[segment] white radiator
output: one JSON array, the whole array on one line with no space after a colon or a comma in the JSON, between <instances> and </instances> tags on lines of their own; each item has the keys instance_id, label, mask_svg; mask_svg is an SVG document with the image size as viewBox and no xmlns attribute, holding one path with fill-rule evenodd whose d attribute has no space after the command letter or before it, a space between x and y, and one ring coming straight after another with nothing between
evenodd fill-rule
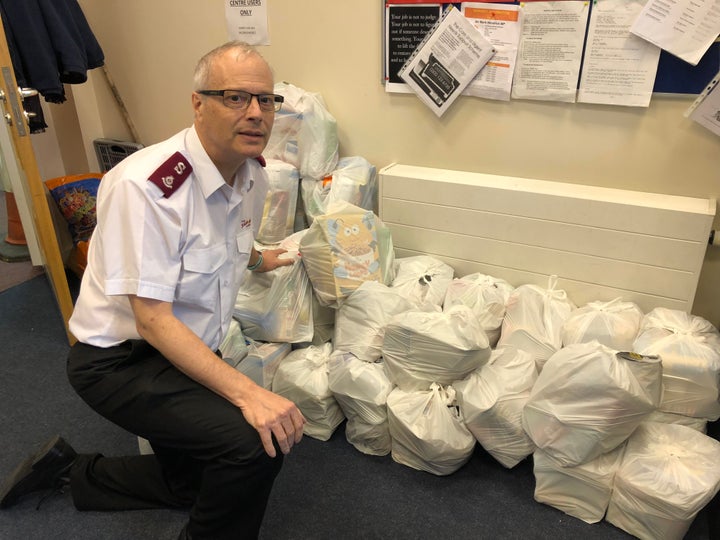
<instances>
[{"instance_id":1,"label":"white radiator","mask_svg":"<svg viewBox=\"0 0 720 540\"><path fill-rule=\"evenodd\" d=\"M547 287L549 275L558 275L557 287L566 290L571 300L579 306L595 300L608 301L618 297L635 302L646 312L659 306L691 312L692 306L716 208L716 200L673 196L528 179L392 164L379 172L379 217L390 227L397 257L427 254L444 261L455 269L456 277L478 272L507 280L511 285L534 284Z\"/></svg>"}]
</instances>

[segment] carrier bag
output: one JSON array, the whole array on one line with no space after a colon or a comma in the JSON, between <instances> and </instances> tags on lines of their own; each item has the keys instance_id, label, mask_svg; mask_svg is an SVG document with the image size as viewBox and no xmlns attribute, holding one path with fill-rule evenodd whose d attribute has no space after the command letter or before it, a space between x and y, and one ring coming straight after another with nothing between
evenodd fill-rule
<instances>
[{"instance_id":1,"label":"carrier bag","mask_svg":"<svg viewBox=\"0 0 720 540\"><path fill-rule=\"evenodd\" d=\"M576 306L569 300L565 291L556 289L557 276L549 276L547 289L531 284L518 286L511 294L507 303L498 346L510 345L533 354L540 372L548 358L562 346L561 327Z\"/></svg>"},{"instance_id":2,"label":"carrier bag","mask_svg":"<svg viewBox=\"0 0 720 540\"><path fill-rule=\"evenodd\" d=\"M643 314L639 307L633 302L623 302L619 297L609 302L592 302L571 312L569 316L562 325L561 336L563 345L588 342L594 340L615 350L624 351L633 350L633 344L639 330Z\"/></svg>"},{"instance_id":3,"label":"carrier bag","mask_svg":"<svg viewBox=\"0 0 720 540\"><path fill-rule=\"evenodd\" d=\"M380 359L382 355L382 347L385 330L393 316L410 311L413 307L413 303L396 290L381 283L373 281L363 283L352 293L348 297L337 310L335 322L335 331L333 342L335 350L351 352L360 359L367 362L374 362Z\"/></svg>"},{"instance_id":4,"label":"carrier bag","mask_svg":"<svg viewBox=\"0 0 720 540\"><path fill-rule=\"evenodd\" d=\"M321 94L310 92L286 82L275 83L275 93L283 95L285 99L281 110L276 113L270 138L263 154L266 159L277 159L290 164L298 169L301 177L321 178L333 171L338 161L338 150L339 144L336 120L329 112Z\"/></svg>"},{"instance_id":5,"label":"carrier bag","mask_svg":"<svg viewBox=\"0 0 720 540\"><path fill-rule=\"evenodd\" d=\"M274 377L281 362L291 351L291 347L289 343L268 343L258 342L248 339L248 351L246 356L237 364L236 369L247 376L257 384L262 387L271 390Z\"/></svg>"},{"instance_id":6,"label":"carrier bag","mask_svg":"<svg viewBox=\"0 0 720 540\"><path fill-rule=\"evenodd\" d=\"M275 374L272 385L272 391L285 397L296 404L307 421L304 428L304 433L311 437L324 441L329 439L337 427L345 418L341 408L329 388L328 371L328 360L333 348L329 342L320 346L311 345L306 348L293 350L281 363Z\"/></svg>"},{"instance_id":7,"label":"carrier bag","mask_svg":"<svg viewBox=\"0 0 720 540\"><path fill-rule=\"evenodd\" d=\"M720 387L720 335L715 327L705 319L681 311L664 308L656 308L645 315L633 349L640 354L661 356L663 366L663 395L660 410L713 421L718 420L720 413L719 391Z\"/></svg>"},{"instance_id":8,"label":"carrier bag","mask_svg":"<svg viewBox=\"0 0 720 540\"><path fill-rule=\"evenodd\" d=\"M675 413L666 412L658 409L652 412L648 417L646 421L670 424L679 424L693 429L704 434L707 433L707 419L691 417Z\"/></svg>"},{"instance_id":9,"label":"carrier bag","mask_svg":"<svg viewBox=\"0 0 720 540\"><path fill-rule=\"evenodd\" d=\"M572 467L564 467L541 450L536 450L533 455L533 469L535 480L534 498L538 502L543 503L558 509L569 515L589 523L597 523L603 519L609 504L616 472L619 468L625 448L625 443L617 448L583 464Z\"/></svg>"},{"instance_id":10,"label":"carrier bag","mask_svg":"<svg viewBox=\"0 0 720 540\"><path fill-rule=\"evenodd\" d=\"M433 257L425 255L419 255L410 257L399 258L395 259L395 278L392 282L392 287L419 307L428 306L441 309L447 289L453 278L454 274L453 268L441 261Z\"/></svg>"},{"instance_id":11,"label":"carrier bag","mask_svg":"<svg viewBox=\"0 0 720 540\"><path fill-rule=\"evenodd\" d=\"M392 457L395 462L440 476L452 474L470 459L476 443L475 439L465 426L454 400L455 394L452 386L444 387L433 383L429 390L408 392L396 387L389 395L387 400L389 424L392 441Z\"/></svg>"},{"instance_id":12,"label":"carrier bag","mask_svg":"<svg viewBox=\"0 0 720 540\"><path fill-rule=\"evenodd\" d=\"M392 266L394 255L389 233L380 232L388 229L374 213L346 203L338 203L328 208L328 214L318 216L300 241L300 251L307 274L320 304L326 306L337 307L364 282L372 280L388 284L388 268Z\"/></svg>"},{"instance_id":13,"label":"carrier bag","mask_svg":"<svg viewBox=\"0 0 720 540\"><path fill-rule=\"evenodd\" d=\"M417 390L427 390L433 382L444 386L464 378L489 360L491 352L487 337L470 308L463 305L457 305L444 312L429 312L414 310L395 316L386 327L382 348L382 354L389 378L392 382L406 391Z\"/></svg>"},{"instance_id":14,"label":"carrier bag","mask_svg":"<svg viewBox=\"0 0 720 540\"><path fill-rule=\"evenodd\" d=\"M312 305L312 288L298 253L289 253L294 259L294 264L287 266L281 266L269 272L259 273L248 271L236 298L232 316L239 321L243 332L246 336L258 341L296 343L311 342L314 334L314 325Z\"/></svg>"},{"instance_id":15,"label":"carrier bag","mask_svg":"<svg viewBox=\"0 0 720 540\"><path fill-rule=\"evenodd\" d=\"M586 344L576 344L563 348L551 357L538 377L523 411L523 427L535 444L564 466L576 466L591 460L623 443L657 406L660 400L662 369L659 357L644 357L633 353L619 353L594 341Z\"/></svg>"},{"instance_id":16,"label":"carrier bag","mask_svg":"<svg viewBox=\"0 0 720 540\"><path fill-rule=\"evenodd\" d=\"M269 185L264 204L263 216L257 237L258 242L265 244L278 244L285 238L293 233L299 188L299 171L293 166L280 160L267 160L265 169L269 180Z\"/></svg>"},{"instance_id":17,"label":"carrier bag","mask_svg":"<svg viewBox=\"0 0 720 540\"><path fill-rule=\"evenodd\" d=\"M514 288L504 280L479 273L476 273L453 279L447 288L442 308L446 309L454 305L463 304L471 308L478 318L483 329L487 334L491 346L495 347L499 339L502 325L506 310L506 304Z\"/></svg>"},{"instance_id":18,"label":"carrier bag","mask_svg":"<svg viewBox=\"0 0 720 540\"><path fill-rule=\"evenodd\" d=\"M720 489L720 442L683 425L647 422L641 424L629 439L619 469L616 474L606 516L607 521L642 540L681 540L686 534L698 512L709 503Z\"/></svg>"},{"instance_id":19,"label":"carrier bag","mask_svg":"<svg viewBox=\"0 0 720 540\"><path fill-rule=\"evenodd\" d=\"M511 348L501 348L493 351L489 362L463 380L453 383L456 393L456 398L466 426L485 450L506 468L512 468L534 452L535 445L525 432L522 425L523 409L529 398L530 392L537 378L537 372L534 360L529 353Z\"/></svg>"},{"instance_id":20,"label":"carrier bag","mask_svg":"<svg viewBox=\"0 0 720 540\"><path fill-rule=\"evenodd\" d=\"M391 442L387 417L387 397L394 387L387 377L381 362L366 362L357 358L354 354L335 350L331 355L328 363L329 369L329 387L347 418L346 435L348 442L364 453L374 455L385 455L391 452Z\"/></svg>"},{"instance_id":21,"label":"carrier bag","mask_svg":"<svg viewBox=\"0 0 720 540\"><path fill-rule=\"evenodd\" d=\"M323 178L315 179L308 177L304 178L301 187L301 195L308 225L312 223L317 216L327 213L327 206L335 202L344 201L364 209L374 211L377 192L377 177L376 168L364 158L358 156L339 158L336 169Z\"/></svg>"}]
</instances>

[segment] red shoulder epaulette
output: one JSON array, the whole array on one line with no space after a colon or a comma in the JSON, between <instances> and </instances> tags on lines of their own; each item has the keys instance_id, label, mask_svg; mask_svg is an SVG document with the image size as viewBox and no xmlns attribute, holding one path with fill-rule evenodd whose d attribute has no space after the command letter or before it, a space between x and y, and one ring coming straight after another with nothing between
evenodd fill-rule
<instances>
[{"instance_id":1,"label":"red shoulder epaulette","mask_svg":"<svg viewBox=\"0 0 720 540\"><path fill-rule=\"evenodd\" d=\"M148 180L160 188L166 198L173 194L183 183L193 170L192 167L185 157L180 152L176 152L168 159L155 171L149 176Z\"/></svg>"},{"instance_id":2,"label":"red shoulder epaulette","mask_svg":"<svg viewBox=\"0 0 720 540\"><path fill-rule=\"evenodd\" d=\"M261 155L255 158L258 163L263 167L266 167L266 162L265 158Z\"/></svg>"}]
</instances>

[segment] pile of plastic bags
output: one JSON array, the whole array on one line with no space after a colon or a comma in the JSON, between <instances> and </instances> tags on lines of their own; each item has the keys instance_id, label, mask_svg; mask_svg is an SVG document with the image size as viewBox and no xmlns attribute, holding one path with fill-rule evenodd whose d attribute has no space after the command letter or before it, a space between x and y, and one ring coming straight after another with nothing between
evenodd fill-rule
<instances>
[{"instance_id":1,"label":"pile of plastic bags","mask_svg":"<svg viewBox=\"0 0 720 540\"><path fill-rule=\"evenodd\" d=\"M458 277L450 265L429 255L396 258L389 229L374 212L375 169L361 158L338 159L335 124L320 97L282 83L287 106L279 113L269 148L269 172L274 170L259 239L286 249L294 264L263 274L249 273L236 299L235 324L221 347L226 360L255 381L294 401L307 419L306 435L326 441L344 421L346 440L362 453L391 457L397 463L436 475L450 475L465 464L479 445L507 469L529 458L534 462L535 499L591 524L604 519L641 539L681 539L700 510L720 489L720 444L704 434L706 422L720 419L720 332L702 318L663 307L644 314L636 304L616 298L576 306L552 275L545 284L512 284L480 272ZM300 228L295 208L304 207Z\"/></svg>"}]
</instances>

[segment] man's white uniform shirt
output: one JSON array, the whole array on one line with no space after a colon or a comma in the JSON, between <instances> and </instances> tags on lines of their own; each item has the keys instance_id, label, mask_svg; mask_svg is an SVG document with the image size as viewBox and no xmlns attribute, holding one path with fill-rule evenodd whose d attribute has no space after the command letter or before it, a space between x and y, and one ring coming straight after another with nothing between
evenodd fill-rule
<instances>
[{"instance_id":1,"label":"man's white uniform shirt","mask_svg":"<svg viewBox=\"0 0 720 540\"><path fill-rule=\"evenodd\" d=\"M255 159L248 159L240 169L232 187L226 183L202 146L193 126L163 142L135 152L107 173L100 182L97 199L97 224L89 245L88 262L83 277L79 296L69 323L70 332L81 342L101 347L109 347L130 339L140 339L127 295L131 294L173 303L173 313L213 350L217 350L229 326L236 297L247 267L254 239L260 225L268 183L265 171ZM192 167L192 171L182 184L167 196L148 178L178 150Z\"/></svg>"}]
</instances>

